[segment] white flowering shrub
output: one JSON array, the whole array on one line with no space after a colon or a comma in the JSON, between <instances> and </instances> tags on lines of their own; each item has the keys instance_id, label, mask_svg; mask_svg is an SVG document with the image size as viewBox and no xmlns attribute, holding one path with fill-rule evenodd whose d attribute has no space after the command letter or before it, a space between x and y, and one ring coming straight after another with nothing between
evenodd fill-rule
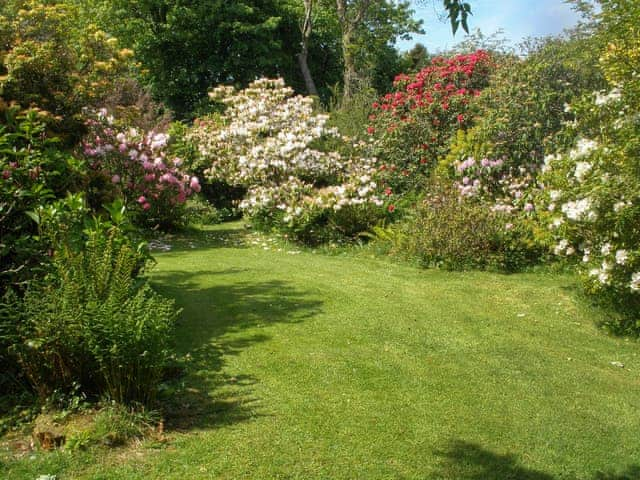
<instances>
[{"instance_id":1,"label":"white flowering shrub","mask_svg":"<svg viewBox=\"0 0 640 480\"><path fill-rule=\"evenodd\" d=\"M197 120L189 137L198 147L199 155L211 166L205 173L209 181L223 181L230 185L246 187L248 193L239 205L245 213L257 226L277 229L295 234L299 239L310 242L321 240L327 228L338 234L353 235L366 228L374 218L382 214L383 201L378 194L378 186L374 177L376 159L365 156L366 144L351 145L346 154L335 151L325 151L317 147L328 137L343 141L337 130L326 127L328 116L314 113L312 98L293 95L293 90L285 85L283 79L259 79L240 92L228 86L217 87L209 95L226 106L223 114Z\"/></svg>"},{"instance_id":2,"label":"white flowering shrub","mask_svg":"<svg viewBox=\"0 0 640 480\"><path fill-rule=\"evenodd\" d=\"M621 84L607 92L595 92L570 107L577 119L566 126L565 135L575 139L573 146L567 151L547 156L545 160L543 179L546 189L544 194L547 223L556 241L554 254L574 259L580 266L588 290L620 308L627 314L624 320L613 326L620 330L640 332L640 98L633 94L633 89Z\"/></svg>"}]
</instances>

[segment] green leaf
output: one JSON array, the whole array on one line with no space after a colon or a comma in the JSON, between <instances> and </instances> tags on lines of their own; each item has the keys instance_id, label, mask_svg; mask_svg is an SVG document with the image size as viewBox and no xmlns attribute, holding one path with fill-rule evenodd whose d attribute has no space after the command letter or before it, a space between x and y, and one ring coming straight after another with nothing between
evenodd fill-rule
<instances>
[{"instance_id":1,"label":"green leaf","mask_svg":"<svg viewBox=\"0 0 640 480\"><path fill-rule=\"evenodd\" d=\"M25 214L30 218L37 224L39 225L41 220L40 217L38 213L33 211L26 211Z\"/></svg>"}]
</instances>

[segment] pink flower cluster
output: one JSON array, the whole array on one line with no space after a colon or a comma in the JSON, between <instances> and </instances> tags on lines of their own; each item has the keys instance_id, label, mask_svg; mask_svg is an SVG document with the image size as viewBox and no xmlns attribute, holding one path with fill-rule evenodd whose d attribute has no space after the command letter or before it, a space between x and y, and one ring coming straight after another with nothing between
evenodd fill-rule
<instances>
[{"instance_id":1,"label":"pink flower cluster","mask_svg":"<svg viewBox=\"0 0 640 480\"><path fill-rule=\"evenodd\" d=\"M533 212L535 208L532 198L532 187L536 185L530 168L522 167L517 169L511 168L506 168L503 159L492 159L484 158L478 162L473 156L457 162L454 166L456 180L454 184L457 188L461 198L475 198L490 202L492 210L505 213L514 213L520 211L527 213Z\"/></svg>"},{"instance_id":2,"label":"pink flower cluster","mask_svg":"<svg viewBox=\"0 0 640 480\"><path fill-rule=\"evenodd\" d=\"M91 131L83 143L83 153L91 159L90 165L93 170L104 175L125 199L128 205L138 205L144 212L155 209L166 209L185 202L187 198L195 192L199 192L201 188L198 178L181 171L182 160L176 157L170 157L167 153L168 135L156 132L140 133L135 129L116 132L110 124L104 121L104 116L100 115L95 119L86 121Z\"/></svg>"}]
</instances>

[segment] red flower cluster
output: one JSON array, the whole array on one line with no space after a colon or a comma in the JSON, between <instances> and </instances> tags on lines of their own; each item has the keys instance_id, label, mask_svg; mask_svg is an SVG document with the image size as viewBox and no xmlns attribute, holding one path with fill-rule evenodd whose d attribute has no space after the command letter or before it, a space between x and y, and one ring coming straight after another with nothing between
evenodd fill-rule
<instances>
[{"instance_id":1,"label":"red flower cluster","mask_svg":"<svg viewBox=\"0 0 640 480\"><path fill-rule=\"evenodd\" d=\"M472 101L487 84L493 64L488 53L481 49L473 53L446 58L436 56L427 67L412 75L400 74L394 79L394 91L388 93L372 105L374 112L369 118L368 133L376 139L379 147L378 156L386 164L385 183L399 193L411 189L416 182L416 175L427 175L438 157L444 153L449 140L456 130L467 127L473 118Z\"/></svg>"},{"instance_id":2,"label":"red flower cluster","mask_svg":"<svg viewBox=\"0 0 640 480\"><path fill-rule=\"evenodd\" d=\"M486 77L490 71L491 61L489 54L481 49L471 54L459 55L451 58L435 57L429 65L414 75L400 74L394 79L395 92L387 93L380 101L373 104L373 108L386 112L390 112L397 117L399 112L405 113L409 110L427 107L435 103L440 105L443 110L447 110L450 105L450 98L454 96L466 97L479 95L486 82Z\"/></svg>"}]
</instances>

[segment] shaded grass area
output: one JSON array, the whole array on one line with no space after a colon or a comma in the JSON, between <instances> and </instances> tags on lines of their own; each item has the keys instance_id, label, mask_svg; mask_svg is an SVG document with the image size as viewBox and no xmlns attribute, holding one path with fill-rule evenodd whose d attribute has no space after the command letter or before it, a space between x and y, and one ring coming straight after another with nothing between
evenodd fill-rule
<instances>
[{"instance_id":1,"label":"shaded grass area","mask_svg":"<svg viewBox=\"0 0 640 480\"><path fill-rule=\"evenodd\" d=\"M173 393L167 394L166 413L170 442L158 450L145 445L112 451L38 453L18 459L5 454L0 465L1 478L33 478L41 474L57 474L58 478L117 479L169 478L398 479L640 479L640 361L637 342L607 336L593 326L604 314L576 302L571 277L536 273L508 276L486 273L453 273L419 270L360 255L329 257L308 252L296 253L238 240L243 235L238 224L225 224L199 236L196 243L182 239L174 250L159 255L153 281L160 291L175 298L184 311L177 330L177 350L191 358Z\"/></svg>"}]
</instances>

